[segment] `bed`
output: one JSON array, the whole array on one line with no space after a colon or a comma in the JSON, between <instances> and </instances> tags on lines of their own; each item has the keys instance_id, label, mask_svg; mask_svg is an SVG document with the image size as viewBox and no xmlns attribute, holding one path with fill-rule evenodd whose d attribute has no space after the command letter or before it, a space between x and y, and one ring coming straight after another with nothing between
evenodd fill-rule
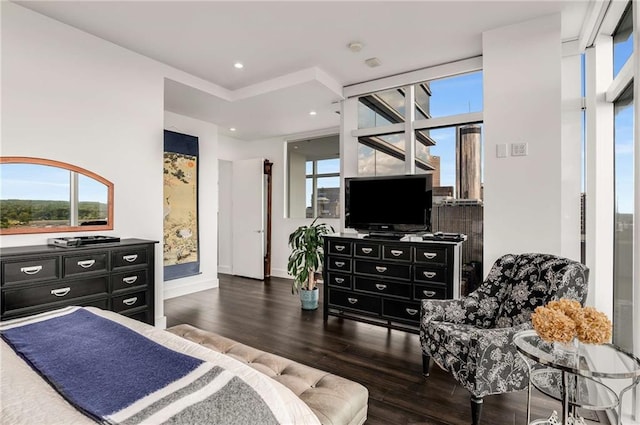
<instances>
[{"instance_id":1,"label":"bed","mask_svg":"<svg viewBox=\"0 0 640 425\"><path fill-rule=\"evenodd\" d=\"M235 342L184 324L168 332L106 310L90 307L68 307L63 309L1 323L2 338L0 356L1 377L0 414L3 424L88 424L97 422L130 424L139 423L203 423L204 418L215 418L216 423L242 424L253 423L356 425L363 423L366 418L367 389L356 383ZM94 328L83 329L93 322L126 333L126 338L146 337L145 341L134 339L125 347L144 347L148 340L152 349L138 349L146 352L169 351L179 357L177 361L161 367L163 359L154 358L153 362L162 372L134 378L127 386L98 390L104 379L87 389L87 382L94 376L111 376L117 372L125 375L114 381L121 383L133 376L131 371L103 369L102 363L118 363L114 361L83 360L79 364L72 364L84 349L89 356L104 355L102 349L91 345ZM176 397L175 382L182 382L193 374L200 373L189 385L194 385L216 370L216 382L224 373L228 382L237 383L237 388L211 383L200 387L222 387L227 391L213 392L195 401L185 401L188 397L173 401ZM131 395L133 403L121 401L135 391L138 382L154 382L157 374L167 381L173 372L172 365L184 361L191 365L188 374L180 375L168 385L159 387L144 397ZM91 362L91 370L76 373L82 382L57 382L59 392L43 379L67 379L71 374L58 372L67 361L75 372ZM89 348L75 348L61 360L46 354L53 351L46 344L72 345L67 338L83 338L72 346ZM111 342L104 352L126 352L133 365L137 356ZM128 405L109 416L101 416L106 403ZM301 388L301 381L293 376L303 376L323 387L307 383L308 388ZM56 338L38 337L52 334L65 336ZM120 334L100 336L106 341ZM80 330L69 331L77 322ZM99 391L99 397L91 396L91 391ZM29 364L41 369L37 373ZM86 338L81 336L84 332L90 332ZM259 357L263 360L249 364ZM208 413L216 406L216 413ZM50 331L46 326L57 326ZM38 342L49 339L53 342Z\"/></svg>"}]
</instances>

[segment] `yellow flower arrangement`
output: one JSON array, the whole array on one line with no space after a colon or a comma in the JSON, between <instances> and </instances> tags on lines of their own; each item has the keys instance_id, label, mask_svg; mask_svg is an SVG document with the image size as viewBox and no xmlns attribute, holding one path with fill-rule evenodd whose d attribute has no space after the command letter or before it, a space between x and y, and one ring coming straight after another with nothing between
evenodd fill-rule
<instances>
[{"instance_id":1,"label":"yellow flower arrangement","mask_svg":"<svg viewBox=\"0 0 640 425\"><path fill-rule=\"evenodd\" d=\"M562 299L549 302L545 307L537 307L531 317L533 327L542 339L549 342L569 342L576 337L583 343L600 344L607 342L611 339L612 329L612 324L605 314L592 307L581 307L578 301L566 299Z\"/></svg>"}]
</instances>

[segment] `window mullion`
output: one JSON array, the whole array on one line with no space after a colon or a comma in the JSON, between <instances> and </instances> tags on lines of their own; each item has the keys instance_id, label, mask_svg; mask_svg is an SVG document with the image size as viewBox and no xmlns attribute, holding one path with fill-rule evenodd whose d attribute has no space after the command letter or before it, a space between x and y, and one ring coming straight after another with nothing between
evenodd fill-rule
<instances>
[{"instance_id":1,"label":"window mullion","mask_svg":"<svg viewBox=\"0 0 640 425\"><path fill-rule=\"evenodd\" d=\"M405 88L405 97L404 101L405 113L405 124L404 128L405 138L405 174L415 174L415 132L413 129L415 118L415 85L410 85Z\"/></svg>"},{"instance_id":2,"label":"window mullion","mask_svg":"<svg viewBox=\"0 0 640 425\"><path fill-rule=\"evenodd\" d=\"M70 192L69 197L70 201L69 205L70 211L70 226L78 226L79 221L78 214L79 195L78 174L77 172L71 171L70 174Z\"/></svg>"}]
</instances>

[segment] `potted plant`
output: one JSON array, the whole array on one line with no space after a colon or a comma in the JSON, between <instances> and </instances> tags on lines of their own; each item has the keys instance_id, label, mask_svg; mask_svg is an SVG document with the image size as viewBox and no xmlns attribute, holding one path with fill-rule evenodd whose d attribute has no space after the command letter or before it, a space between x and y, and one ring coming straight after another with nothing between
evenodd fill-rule
<instances>
[{"instance_id":1,"label":"potted plant","mask_svg":"<svg viewBox=\"0 0 640 425\"><path fill-rule=\"evenodd\" d=\"M292 293L299 292L303 310L316 310L318 307L318 290L315 280L315 274L323 263L324 257L324 251L323 247L324 239L324 235L335 232L333 227L324 223L317 223L317 218L309 225L300 226L289 235L289 245L292 250L289 256L287 269L289 274L293 277L292 289Z\"/></svg>"}]
</instances>

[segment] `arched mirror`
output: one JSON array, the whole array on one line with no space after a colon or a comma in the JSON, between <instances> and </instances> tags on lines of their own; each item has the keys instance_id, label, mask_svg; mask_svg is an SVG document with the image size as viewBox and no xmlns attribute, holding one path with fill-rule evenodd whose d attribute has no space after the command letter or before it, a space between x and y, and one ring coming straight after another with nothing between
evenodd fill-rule
<instances>
[{"instance_id":1,"label":"arched mirror","mask_svg":"<svg viewBox=\"0 0 640 425\"><path fill-rule=\"evenodd\" d=\"M99 175L74 165L47 159L27 157L6 157L0 157L0 235L113 230L113 184Z\"/></svg>"}]
</instances>

